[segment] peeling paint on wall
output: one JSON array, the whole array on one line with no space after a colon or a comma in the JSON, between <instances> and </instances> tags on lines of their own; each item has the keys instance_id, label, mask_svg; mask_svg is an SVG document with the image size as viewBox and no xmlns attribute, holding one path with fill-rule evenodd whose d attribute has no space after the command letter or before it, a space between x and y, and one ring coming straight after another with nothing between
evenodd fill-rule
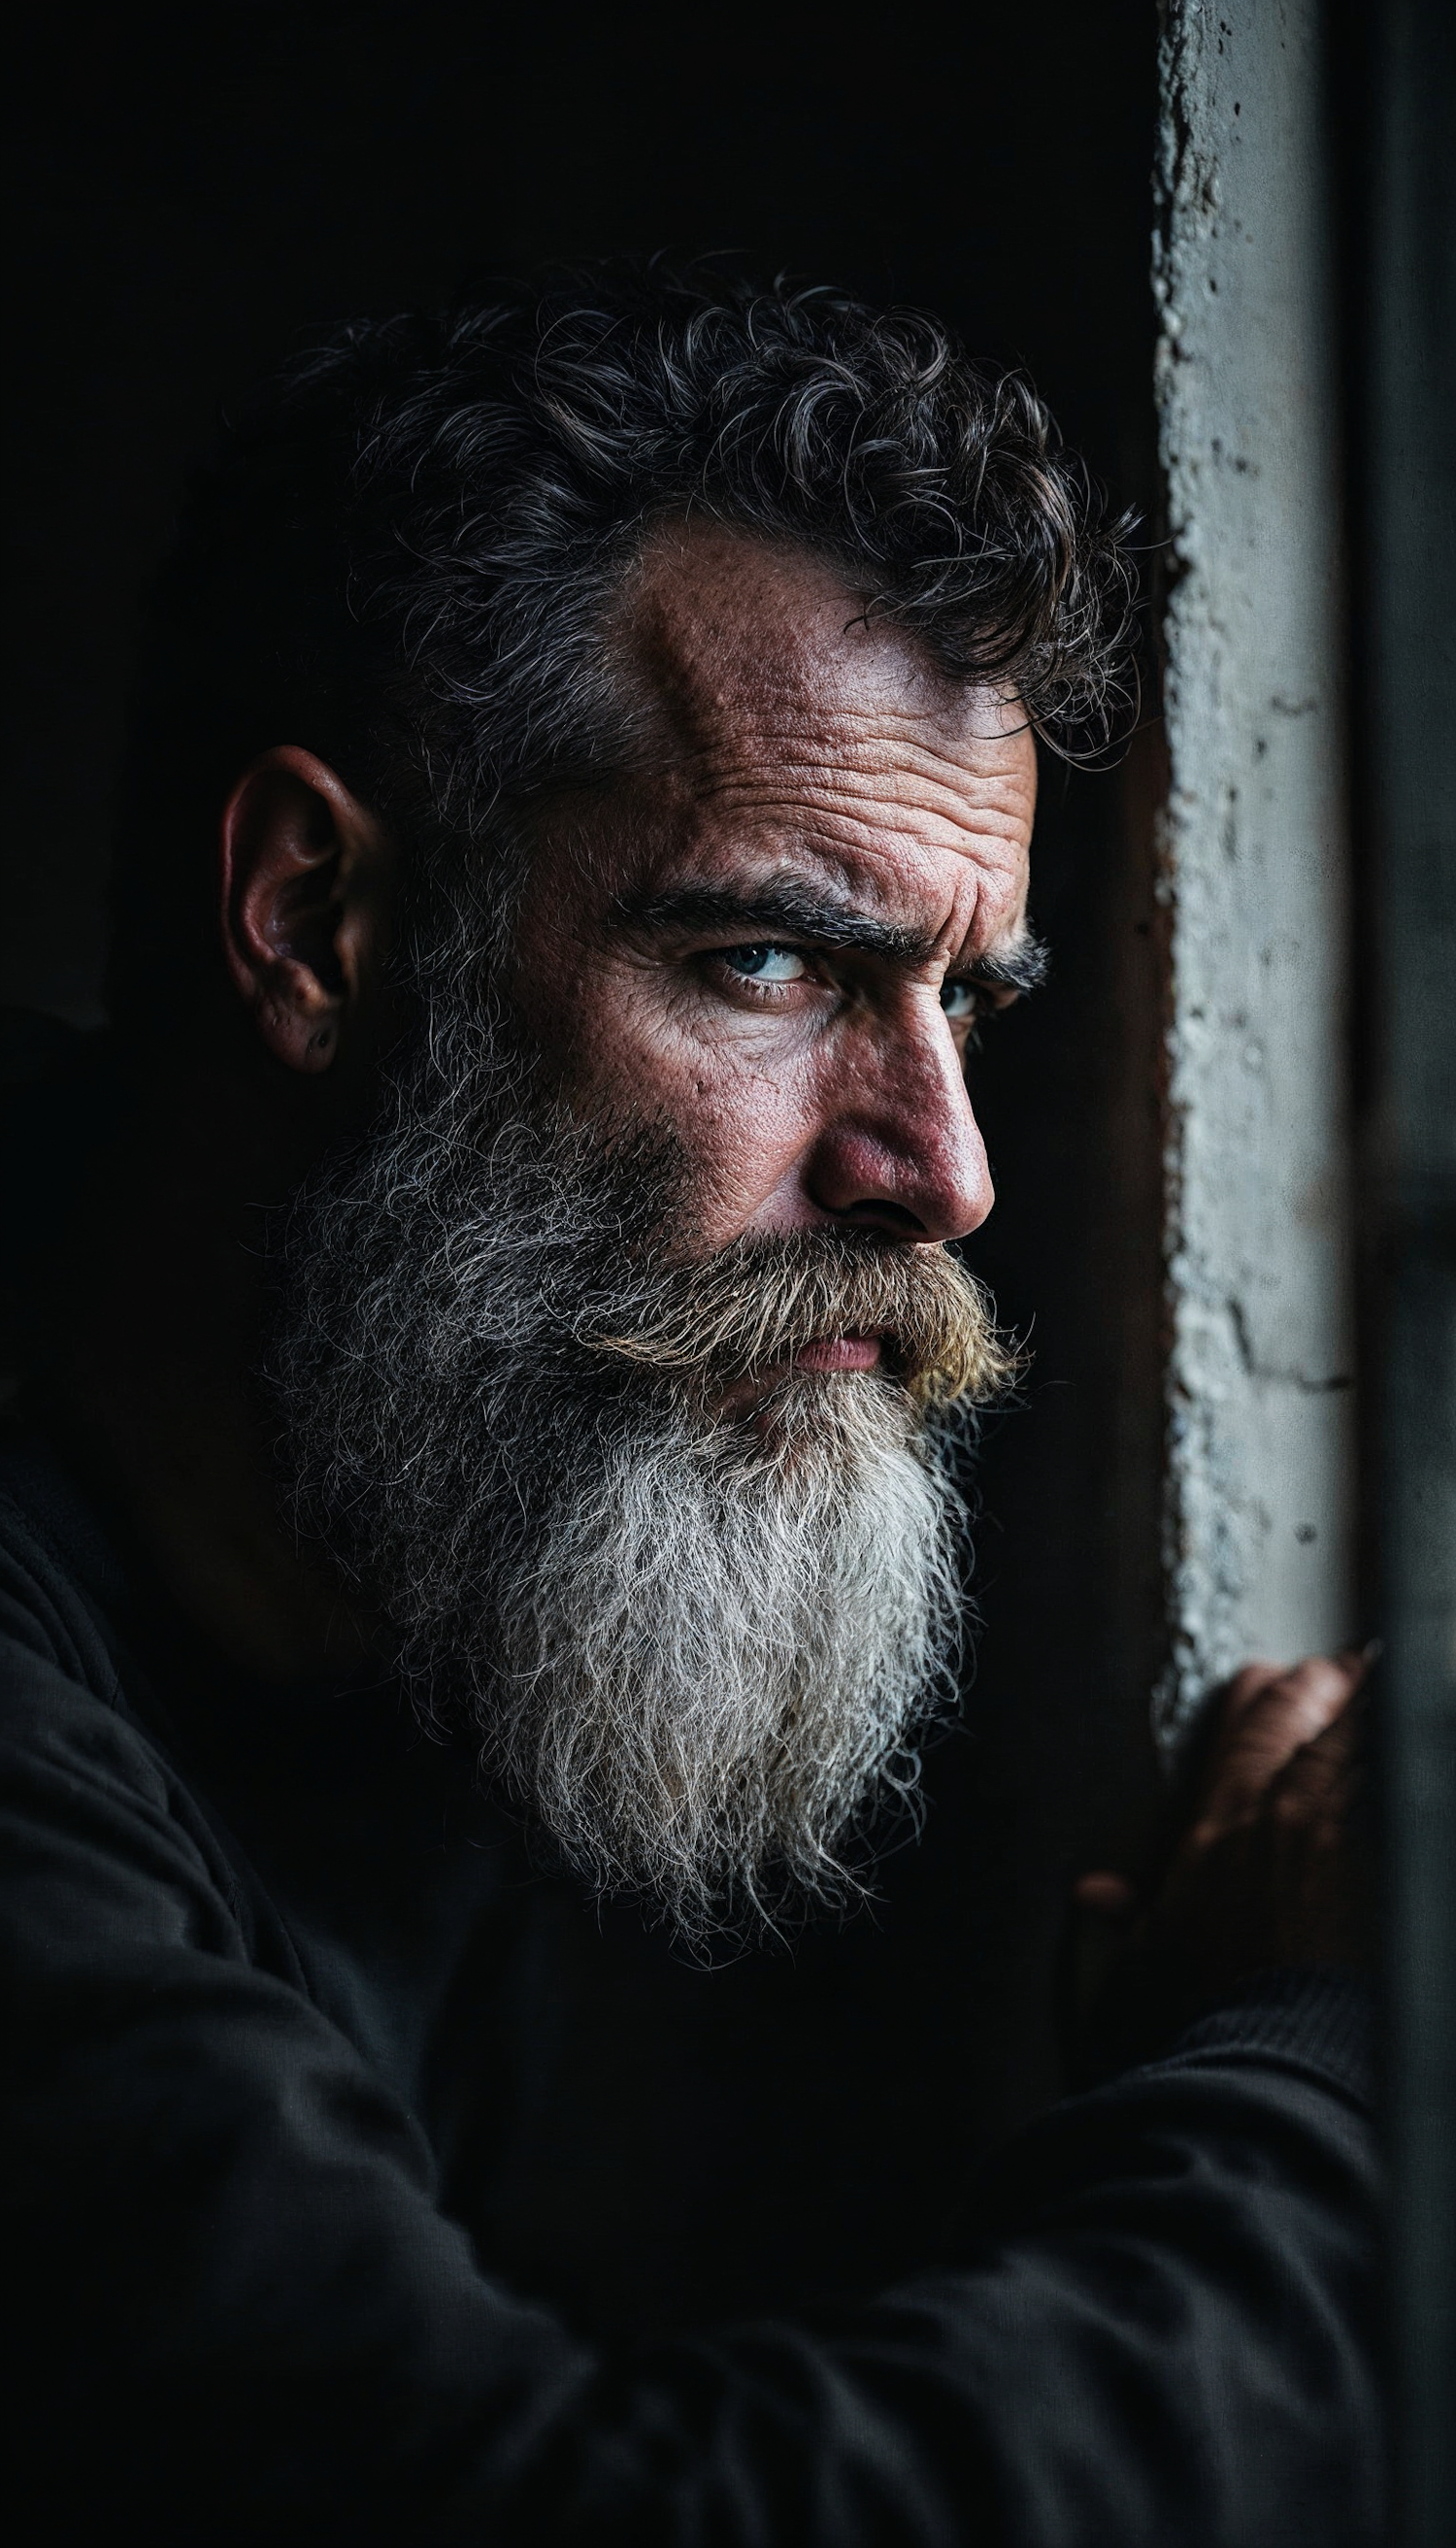
<instances>
[{"instance_id":1,"label":"peeling paint on wall","mask_svg":"<svg viewBox=\"0 0 1456 2548\"><path fill-rule=\"evenodd\" d=\"M1163 27L1158 236L1153 273L1161 325L1156 378L1170 551L1165 634L1170 790L1162 826L1159 890L1168 922L1166 1275L1168 1323L1165 1547L1171 1662L1158 1704L1161 1731L1174 1737L1211 1684L1249 1655L1288 1656L1344 1640L1352 1630L1353 1341L1347 1055L1348 943L1337 392L1331 225L1321 129L1318 8L1309 0L1168 0Z\"/></svg>"}]
</instances>

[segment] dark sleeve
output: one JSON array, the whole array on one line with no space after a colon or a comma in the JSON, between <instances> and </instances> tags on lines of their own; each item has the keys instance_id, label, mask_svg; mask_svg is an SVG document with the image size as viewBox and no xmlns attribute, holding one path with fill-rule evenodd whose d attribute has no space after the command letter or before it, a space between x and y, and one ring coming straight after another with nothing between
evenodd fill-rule
<instances>
[{"instance_id":1,"label":"dark sleeve","mask_svg":"<svg viewBox=\"0 0 1456 2548\"><path fill-rule=\"evenodd\" d=\"M627 2548L1344 2548L1377 2540L1375 2413L1364 2324L1373 2198L1371 2149L1333 1981L1291 1986L1211 2020L1167 2058L1058 2110L1028 2137L986 2193L979 2227L955 2265L832 2325L752 2327L605 2361L497 2284L435 2203L429 2154L410 2120L302 1992L256 1967L237 1908L143 1735L53 1664L10 1645L3 1781L7 2246L13 2263L10 2494L28 2504L23 2537L109 2536L126 2520L150 2542L620 2543Z\"/></svg>"}]
</instances>

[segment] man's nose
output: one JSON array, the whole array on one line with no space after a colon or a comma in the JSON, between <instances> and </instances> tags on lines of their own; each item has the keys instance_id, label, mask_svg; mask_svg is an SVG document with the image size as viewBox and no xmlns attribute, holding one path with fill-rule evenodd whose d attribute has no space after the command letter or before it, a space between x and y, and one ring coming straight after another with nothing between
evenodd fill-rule
<instances>
[{"instance_id":1,"label":"man's nose","mask_svg":"<svg viewBox=\"0 0 1456 2548\"><path fill-rule=\"evenodd\" d=\"M984 1144L966 1090L961 1055L943 1017L921 1034L891 1037L830 1092L832 1111L803 1162L806 1199L819 1210L860 1226L884 1228L909 1239L946 1241L967 1235L985 1221L995 1201Z\"/></svg>"}]
</instances>

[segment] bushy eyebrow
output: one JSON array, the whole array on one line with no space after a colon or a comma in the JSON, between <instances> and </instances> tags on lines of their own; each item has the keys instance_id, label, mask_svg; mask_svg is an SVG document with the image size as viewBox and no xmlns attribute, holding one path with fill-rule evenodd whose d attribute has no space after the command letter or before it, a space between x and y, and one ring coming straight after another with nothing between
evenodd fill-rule
<instances>
[{"instance_id":1,"label":"bushy eyebrow","mask_svg":"<svg viewBox=\"0 0 1456 2548\"><path fill-rule=\"evenodd\" d=\"M903 965L926 964L934 955L936 940L784 882L748 893L702 885L686 885L656 894L622 898L617 907L620 917L650 932L717 930L746 944L783 936L826 951L849 949ZM1047 969L1046 948L1028 931L1012 944L951 967L952 977L1027 993L1042 984Z\"/></svg>"},{"instance_id":2,"label":"bushy eyebrow","mask_svg":"<svg viewBox=\"0 0 1456 2548\"><path fill-rule=\"evenodd\" d=\"M1046 945L1028 929L1013 945L987 952L966 964L951 967L951 979L965 979L1007 989L1023 996L1041 987L1046 979L1049 967L1049 953Z\"/></svg>"}]
</instances>

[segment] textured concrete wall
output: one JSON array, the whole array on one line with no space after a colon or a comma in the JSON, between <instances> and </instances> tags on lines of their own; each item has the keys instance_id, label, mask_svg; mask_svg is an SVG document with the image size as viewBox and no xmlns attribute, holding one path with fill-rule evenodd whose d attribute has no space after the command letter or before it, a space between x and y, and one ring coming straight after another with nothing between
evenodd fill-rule
<instances>
[{"instance_id":1,"label":"textured concrete wall","mask_svg":"<svg viewBox=\"0 0 1456 2548\"><path fill-rule=\"evenodd\" d=\"M1173 1655L1160 1717L1171 1734L1210 1683L1247 1654L1294 1655L1350 1634L1353 1434L1347 1067L1346 844L1343 800L1338 459L1331 221L1320 121L1318 10L1311 0L1169 0L1163 24L1157 387L1170 544L1166 646L1170 783L1160 873L1171 942L1168 1023L1168 1468L1165 1541Z\"/></svg>"}]
</instances>

